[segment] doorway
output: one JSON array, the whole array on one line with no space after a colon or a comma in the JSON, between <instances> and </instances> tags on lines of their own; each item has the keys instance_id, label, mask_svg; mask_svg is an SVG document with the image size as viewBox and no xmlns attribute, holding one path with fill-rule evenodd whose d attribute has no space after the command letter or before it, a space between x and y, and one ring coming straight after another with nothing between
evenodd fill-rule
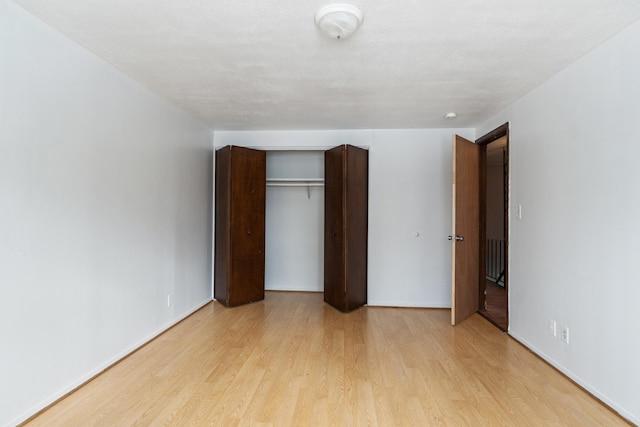
<instances>
[{"instance_id":1,"label":"doorway","mask_svg":"<svg viewBox=\"0 0 640 427\"><path fill-rule=\"evenodd\" d=\"M479 139L475 142L482 147L480 158L481 164L480 209L480 260L479 313L503 331L508 331L508 216L509 194L509 145L508 122Z\"/></svg>"}]
</instances>

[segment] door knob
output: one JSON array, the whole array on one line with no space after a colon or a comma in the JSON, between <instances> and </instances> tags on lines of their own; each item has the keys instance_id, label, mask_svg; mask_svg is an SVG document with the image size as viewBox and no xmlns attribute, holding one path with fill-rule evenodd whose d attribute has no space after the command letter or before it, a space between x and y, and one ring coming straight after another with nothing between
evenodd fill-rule
<instances>
[{"instance_id":1,"label":"door knob","mask_svg":"<svg viewBox=\"0 0 640 427\"><path fill-rule=\"evenodd\" d=\"M462 241L464 240L463 236L460 236L456 235L455 238L456 241ZM452 241L454 237L455 236L449 235L448 238L449 241Z\"/></svg>"}]
</instances>

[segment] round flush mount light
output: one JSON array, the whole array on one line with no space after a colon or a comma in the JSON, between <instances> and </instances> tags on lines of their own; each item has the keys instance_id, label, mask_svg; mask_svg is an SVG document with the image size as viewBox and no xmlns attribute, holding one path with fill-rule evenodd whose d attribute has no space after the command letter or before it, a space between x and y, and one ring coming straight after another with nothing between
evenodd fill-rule
<instances>
[{"instance_id":1,"label":"round flush mount light","mask_svg":"<svg viewBox=\"0 0 640 427\"><path fill-rule=\"evenodd\" d=\"M458 115L454 112L449 112L445 114L445 118L451 120L451 119L455 119L457 116Z\"/></svg>"},{"instance_id":2,"label":"round flush mount light","mask_svg":"<svg viewBox=\"0 0 640 427\"><path fill-rule=\"evenodd\" d=\"M359 27L363 20L363 15L358 7L348 4L331 4L321 8L316 12L315 19L315 23L321 31L331 38L340 39L346 38L353 34Z\"/></svg>"}]
</instances>

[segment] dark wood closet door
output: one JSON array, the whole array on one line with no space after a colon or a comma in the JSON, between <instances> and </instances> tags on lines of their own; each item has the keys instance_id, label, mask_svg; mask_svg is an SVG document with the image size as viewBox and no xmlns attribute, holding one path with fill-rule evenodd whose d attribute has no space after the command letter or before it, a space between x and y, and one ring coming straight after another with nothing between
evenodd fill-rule
<instances>
[{"instance_id":1,"label":"dark wood closet door","mask_svg":"<svg viewBox=\"0 0 640 427\"><path fill-rule=\"evenodd\" d=\"M330 305L342 311L347 311L346 285L345 274L345 243L344 221L345 173L345 146L339 146L325 152L325 212L324 243L324 301Z\"/></svg>"},{"instance_id":2,"label":"dark wood closet door","mask_svg":"<svg viewBox=\"0 0 640 427\"><path fill-rule=\"evenodd\" d=\"M230 146L217 151L216 172L216 215L221 212L220 218L216 217L216 282L214 286L215 298L227 306L235 306L264 299L265 239L265 195L266 153L262 151ZM226 185L227 189L221 188L218 194L218 170L227 175L220 177L220 187ZM226 254L218 253L218 246L227 250ZM230 208L218 207L218 203L227 203ZM221 232L220 241L217 229L227 227ZM228 166L218 164L218 158L221 162L227 162ZM218 267L226 270L218 274ZM229 240L225 246L225 239ZM219 279L224 282L218 284ZM226 218L226 224L222 223Z\"/></svg>"},{"instance_id":3,"label":"dark wood closet door","mask_svg":"<svg viewBox=\"0 0 640 427\"><path fill-rule=\"evenodd\" d=\"M367 303L367 255L368 233L368 151L357 147L346 145L346 192L345 199L346 207L345 211L346 223L346 256L347 310L350 311Z\"/></svg>"},{"instance_id":4,"label":"dark wood closet door","mask_svg":"<svg viewBox=\"0 0 640 427\"><path fill-rule=\"evenodd\" d=\"M325 232L324 263L324 301L342 311L350 311L366 303L367 283L367 233L368 151L345 144L325 152Z\"/></svg>"}]
</instances>

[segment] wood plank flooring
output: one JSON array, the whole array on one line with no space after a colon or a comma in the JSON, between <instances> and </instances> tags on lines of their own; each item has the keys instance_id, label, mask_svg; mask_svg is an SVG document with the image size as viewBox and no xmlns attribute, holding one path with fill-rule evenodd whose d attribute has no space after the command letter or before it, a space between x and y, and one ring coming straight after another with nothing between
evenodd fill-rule
<instances>
[{"instance_id":1,"label":"wood plank flooring","mask_svg":"<svg viewBox=\"0 0 640 427\"><path fill-rule=\"evenodd\" d=\"M29 422L27 426L86 426L157 425L196 426L421 426L442 425L499 426L527 425L604 426L627 425L625 421L477 314L456 327L449 326L450 310L411 309L364 307L348 314L342 313L324 304L322 293L267 292L265 301L228 309L217 303L211 303L147 345Z\"/></svg>"}]
</instances>

